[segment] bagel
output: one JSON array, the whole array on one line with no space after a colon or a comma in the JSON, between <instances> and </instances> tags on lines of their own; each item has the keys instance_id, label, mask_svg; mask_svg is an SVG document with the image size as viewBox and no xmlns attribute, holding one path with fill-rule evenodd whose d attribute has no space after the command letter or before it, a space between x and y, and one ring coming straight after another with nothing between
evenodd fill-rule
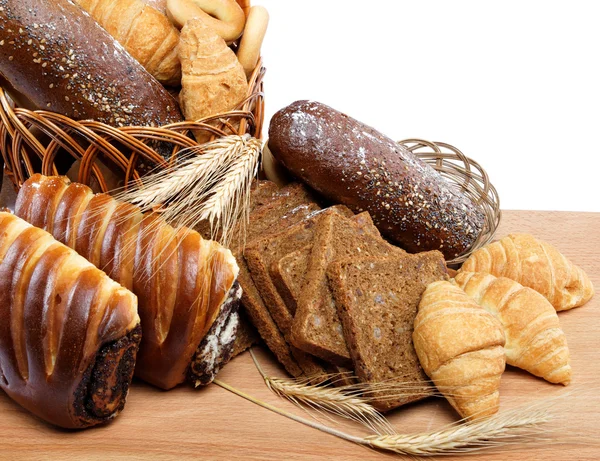
<instances>
[{"instance_id":1,"label":"bagel","mask_svg":"<svg viewBox=\"0 0 600 461\"><path fill-rule=\"evenodd\" d=\"M244 29L245 21L245 13L235 0L167 0L167 14L170 20L180 29L184 26L187 21L194 18L200 18L208 26L227 42L231 43L240 37Z\"/></svg>"},{"instance_id":2,"label":"bagel","mask_svg":"<svg viewBox=\"0 0 600 461\"><path fill-rule=\"evenodd\" d=\"M250 77L257 64L260 54L261 47L264 39L269 20L269 15L266 9L261 6L254 6L250 8L243 36L242 36L237 54L238 59L243 67L247 77Z\"/></svg>"}]
</instances>

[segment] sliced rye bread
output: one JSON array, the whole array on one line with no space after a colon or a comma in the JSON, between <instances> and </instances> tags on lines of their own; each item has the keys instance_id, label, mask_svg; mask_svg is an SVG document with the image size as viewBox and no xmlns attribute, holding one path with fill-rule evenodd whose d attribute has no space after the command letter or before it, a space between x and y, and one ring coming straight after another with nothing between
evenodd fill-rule
<instances>
[{"instance_id":1,"label":"sliced rye bread","mask_svg":"<svg viewBox=\"0 0 600 461\"><path fill-rule=\"evenodd\" d=\"M275 323L251 277L245 260L242 255L242 248L240 244L234 252L240 268L239 282L244 290L242 297L242 304L250 319L269 348L292 376L321 376L326 372L314 358L292 346L288 345L285 339ZM270 201L255 209L250 216L250 221L246 231L246 242L251 243L254 239L278 232L300 221L313 212L320 209L315 203L307 202L311 197L310 192L300 184L294 183L279 190Z\"/></svg>"},{"instance_id":2,"label":"sliced rye bread","mask_svg":"<svg viewBox=\"0 0 600 461\"><path fill-rule=\"evenodd\" d=\"M252 346L260 342L261 339L258 332L251 322L248 318L246 313L242 310L239 311L239 321L237 335L233 345L231 356L233 358L244 352Z\"/></svg>"},{"instance_id":3,"label":"sliced rye bread","mask_svg":"<svg viewBox=\"0 0 600 461\"><path fill-rule=\"evenodd\" d=\"M312 241L302 248L292 252L273 262L269 268L269 274L277 291L291 312L295 313L297 309L298 298L304 282L313 245ZM373 222L368 212L364 212L350 217L363 229L374 236L380 236L379 231Z\"/></svg>"},{"instance_id":4,"label":"sliced rye bread","mask_svg":"<svg viewBox=\"0 0 600 461\"><path fill-rule=\"evenodd\" d=\"M429 283L448 278L443 256L438 250L414 255L402 254L384 258L355 258L337 261L329 265L327 273L342 323L345 337L352 356L355 372L362 383L390 383L397 382L410 389L410 395L402 395L401 388L388 393L374 390L370 395L374 406L381 411L387 411L410 402L422 399L432 394L432 389L427 383L428 378L421 368L412 341L413 325L421 295Z\"/></svg>"},{"instance_id":5,"label":"sliced rye bread","mask_svg":"<svg viewBox=\"0 0 600 461\"><path fill-rule=\"evenodd\" d=\"M244 255L254 282L260 292L264 302L276 323L286 337L289 332L294 312L290 310L280 296L270 277L268 269L272 262L279 260L282 256L295 250L313 241L315 234L315 228L318 222L330 214L345 213L353 216L352 212L346 207L335 206L326 209L313 212L300 222L278 233L269 235L261 239L255 240L246 246Z\"/></svg>"},{"instance_id":6,"label":"sliced rye bread","mask_svg":"<svg viewBox=\"0 0 600 461\"><path fill-rule=\"evenodd\" d=\"M375 256L382 257L394 254L404 254L404 251L390 244L378 236L373 235L351 220L339 215L332 214L318 223L314 242L305 279L290 334L288 339L292 345L306 352L339 366L352 367L350 353L346 345L342 327L327 279L326 271L329 264L337 259L356 258L367 256Z\"/></svg>"}]
</instances>

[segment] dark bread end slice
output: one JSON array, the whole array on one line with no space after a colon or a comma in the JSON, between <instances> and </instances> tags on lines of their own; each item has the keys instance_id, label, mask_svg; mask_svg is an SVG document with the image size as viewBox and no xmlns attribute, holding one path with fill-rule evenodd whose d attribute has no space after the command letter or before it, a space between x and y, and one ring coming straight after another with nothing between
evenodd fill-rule
<instances>
[{"instance_id":1,"label":"dark bread end slice","mask_svg":"<svg viewBox=\"0 0 600 461\"><path fill-rule=\"evenodd\" d=\"M290 375L297 377L302 375L303 371L292 355L290 348L271 316L269 312L264 304L259 292L253 282L245 261L243 258L238 258L238 263L240 270L238 277L238 281L242 287L243 291L242 298L242 304L248 316L267 346Z\"/></svg>"},{"instance_id":2,"label":"dark bread end slice","mask_svg":"<svg viewBox=\"0 0 600 461\"><path fill-rule=\"evenodd\" d=\"M351 367L352 361L344 337L342 327L331 291L327 282L327 268L330 263L341 258L354 258L366 256L387 256L393 254L404 254L404 251L373 235L352 220L338 215L331 215L319 222L304 284L292 326L289 340L294 346L334 364L345 367Z\"/></svg>"},{"instance_id":3,"label":"dark bread end slice","mask_svg":"<svg viewBox=\"0 0 600 461\"><path fill-rule=\"evenodd\" d=\"M429 283L448 278L443 256L438 250L414 255L396 255L386 258L373 258L349 259L336 262L329 266L328 275L343 326L345 338L351 353L356 375L363 383L400 382L411 387L411 396L387 395L383 392L373 392L371 403L381 411L388 411L399 406L428 397L432 394L432 388L427 384L428 379L421 367L412 342L413 325L422 293Z\"/></svg>"}]
</instances>

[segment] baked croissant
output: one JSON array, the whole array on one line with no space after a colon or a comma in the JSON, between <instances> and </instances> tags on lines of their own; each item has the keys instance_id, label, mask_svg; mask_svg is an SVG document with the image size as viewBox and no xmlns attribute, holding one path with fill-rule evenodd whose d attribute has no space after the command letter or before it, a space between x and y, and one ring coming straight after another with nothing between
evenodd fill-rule
<instances>
[{"instance_id":1,"label":"baked croissant","mask_svg":"<svg viewBox=\"0 0 600 461\"><path fill-rule=\"evenodd\" d=\"M106 422L115 417L124 407L134 368L141 332L136 296L112 280L75 252L57 241L48 233L32 226L12 214L0 212L0 333L0 387L17 403L46 421L65 428L82 428Z\"/></svg>"},{"instance_id":2,"label":"baked croissant","mask_svg":"<svg viewBox=\"0 0 600 461\"><path fill-rule=\"evenodd\" d=\"M132 55L143 67L161 83L168 86L179 86L181 79L181 68L177 53L177 47L179 40L179 32L169 20L166 15L149 5L143 0L74 0L86 11Z\"/></svg>"},{"instance_id":3,"label":"baked croissant","mask_svg":"<svg viewBox=\"0 0 600 461\"><path fill-rule=\"evenodd\" d=\"M462 272L455 277L455 283L477 302L482 307L499 319L503 326L506 338L506 362L510 365L523 369L552 383L570 384L571 376L571 368L569 364L569 351L565 336L560 326L556 311L544 297L534 290L504 277L497 278L490 274L482 273Z\"/></svg>"},{"instance_id":4,"label":"baked croissant","mask_svg":"<svg viewBox=\"0 0 600 461\"><path fill-rule=\"evenodd\" d=\"M426 374L431 378L438 389L463 418L476 419L496 413L499 407L499 386L501 376L505 368L504 335L501 324L495 317L479 306L458 287L447 281L439 281L428 285L420 301L419 310L414 322L413 341L419 360Z\"/></svg>"},{"instance_id":5,"label":"baked croissant","mask_svg":"<svg viewBox=\"0 0 600 461\"><path fill-rule=\"evenodd\" d=\"M177 230L167 224L156 214L143 215L136 206L119 202L105 194L94 195L89 187L76 183L70 184L65 177L47 177L36 174L24 183L17 197L16 213L34 225L48 230L60 241L71 247L93 264L102 269L112 278L133 291L139 297L139 313L144 334L137 359L136 375L148 382L167 390L188 379L195 384L209 384L223 364L229 360L239 320L238 307L241 290L237 282L238 267L231 252L213 241L204 240L197 232L184 228Z\"/></svg>"},{"instance_id":6,"label":"baked croissant","mask_svg":"<svg viewBox=\"0 0 600 461\"><path fill-rule=\"evenodd\" d=\"M587 302L594 294L593 286L587 274L580 268L572 263L553 246L537 239L528 234L511 234L498 241L490 244L474 252L461 267L460 271L471 272L485 272L500 277L506 277L535 290L542 294L554 307L558 312L581 306Z\"/></svg>"}]
</instances>

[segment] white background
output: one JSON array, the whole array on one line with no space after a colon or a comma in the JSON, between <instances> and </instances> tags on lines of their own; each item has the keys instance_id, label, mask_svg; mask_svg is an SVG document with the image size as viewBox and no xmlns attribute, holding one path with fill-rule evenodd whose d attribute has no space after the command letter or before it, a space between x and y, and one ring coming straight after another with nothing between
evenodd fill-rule
<instances>
[{"instance_id":1,"label":"white background","mask_svg":"<svg viewBox=\"0 0 600 461\"><path fill-rule=\"evenodd\" d=\"M597 178L600 171L600 1L490 1L302 0L255 0L269 9L271 19L262 53L267 68L266 85L267 123L274 112L297 99L314 99L327 104L373 126L394 139L416 137L453 144L483 165L499 192L503 209L600 211L600 195Z\"/></svg>"}]
</instances>

